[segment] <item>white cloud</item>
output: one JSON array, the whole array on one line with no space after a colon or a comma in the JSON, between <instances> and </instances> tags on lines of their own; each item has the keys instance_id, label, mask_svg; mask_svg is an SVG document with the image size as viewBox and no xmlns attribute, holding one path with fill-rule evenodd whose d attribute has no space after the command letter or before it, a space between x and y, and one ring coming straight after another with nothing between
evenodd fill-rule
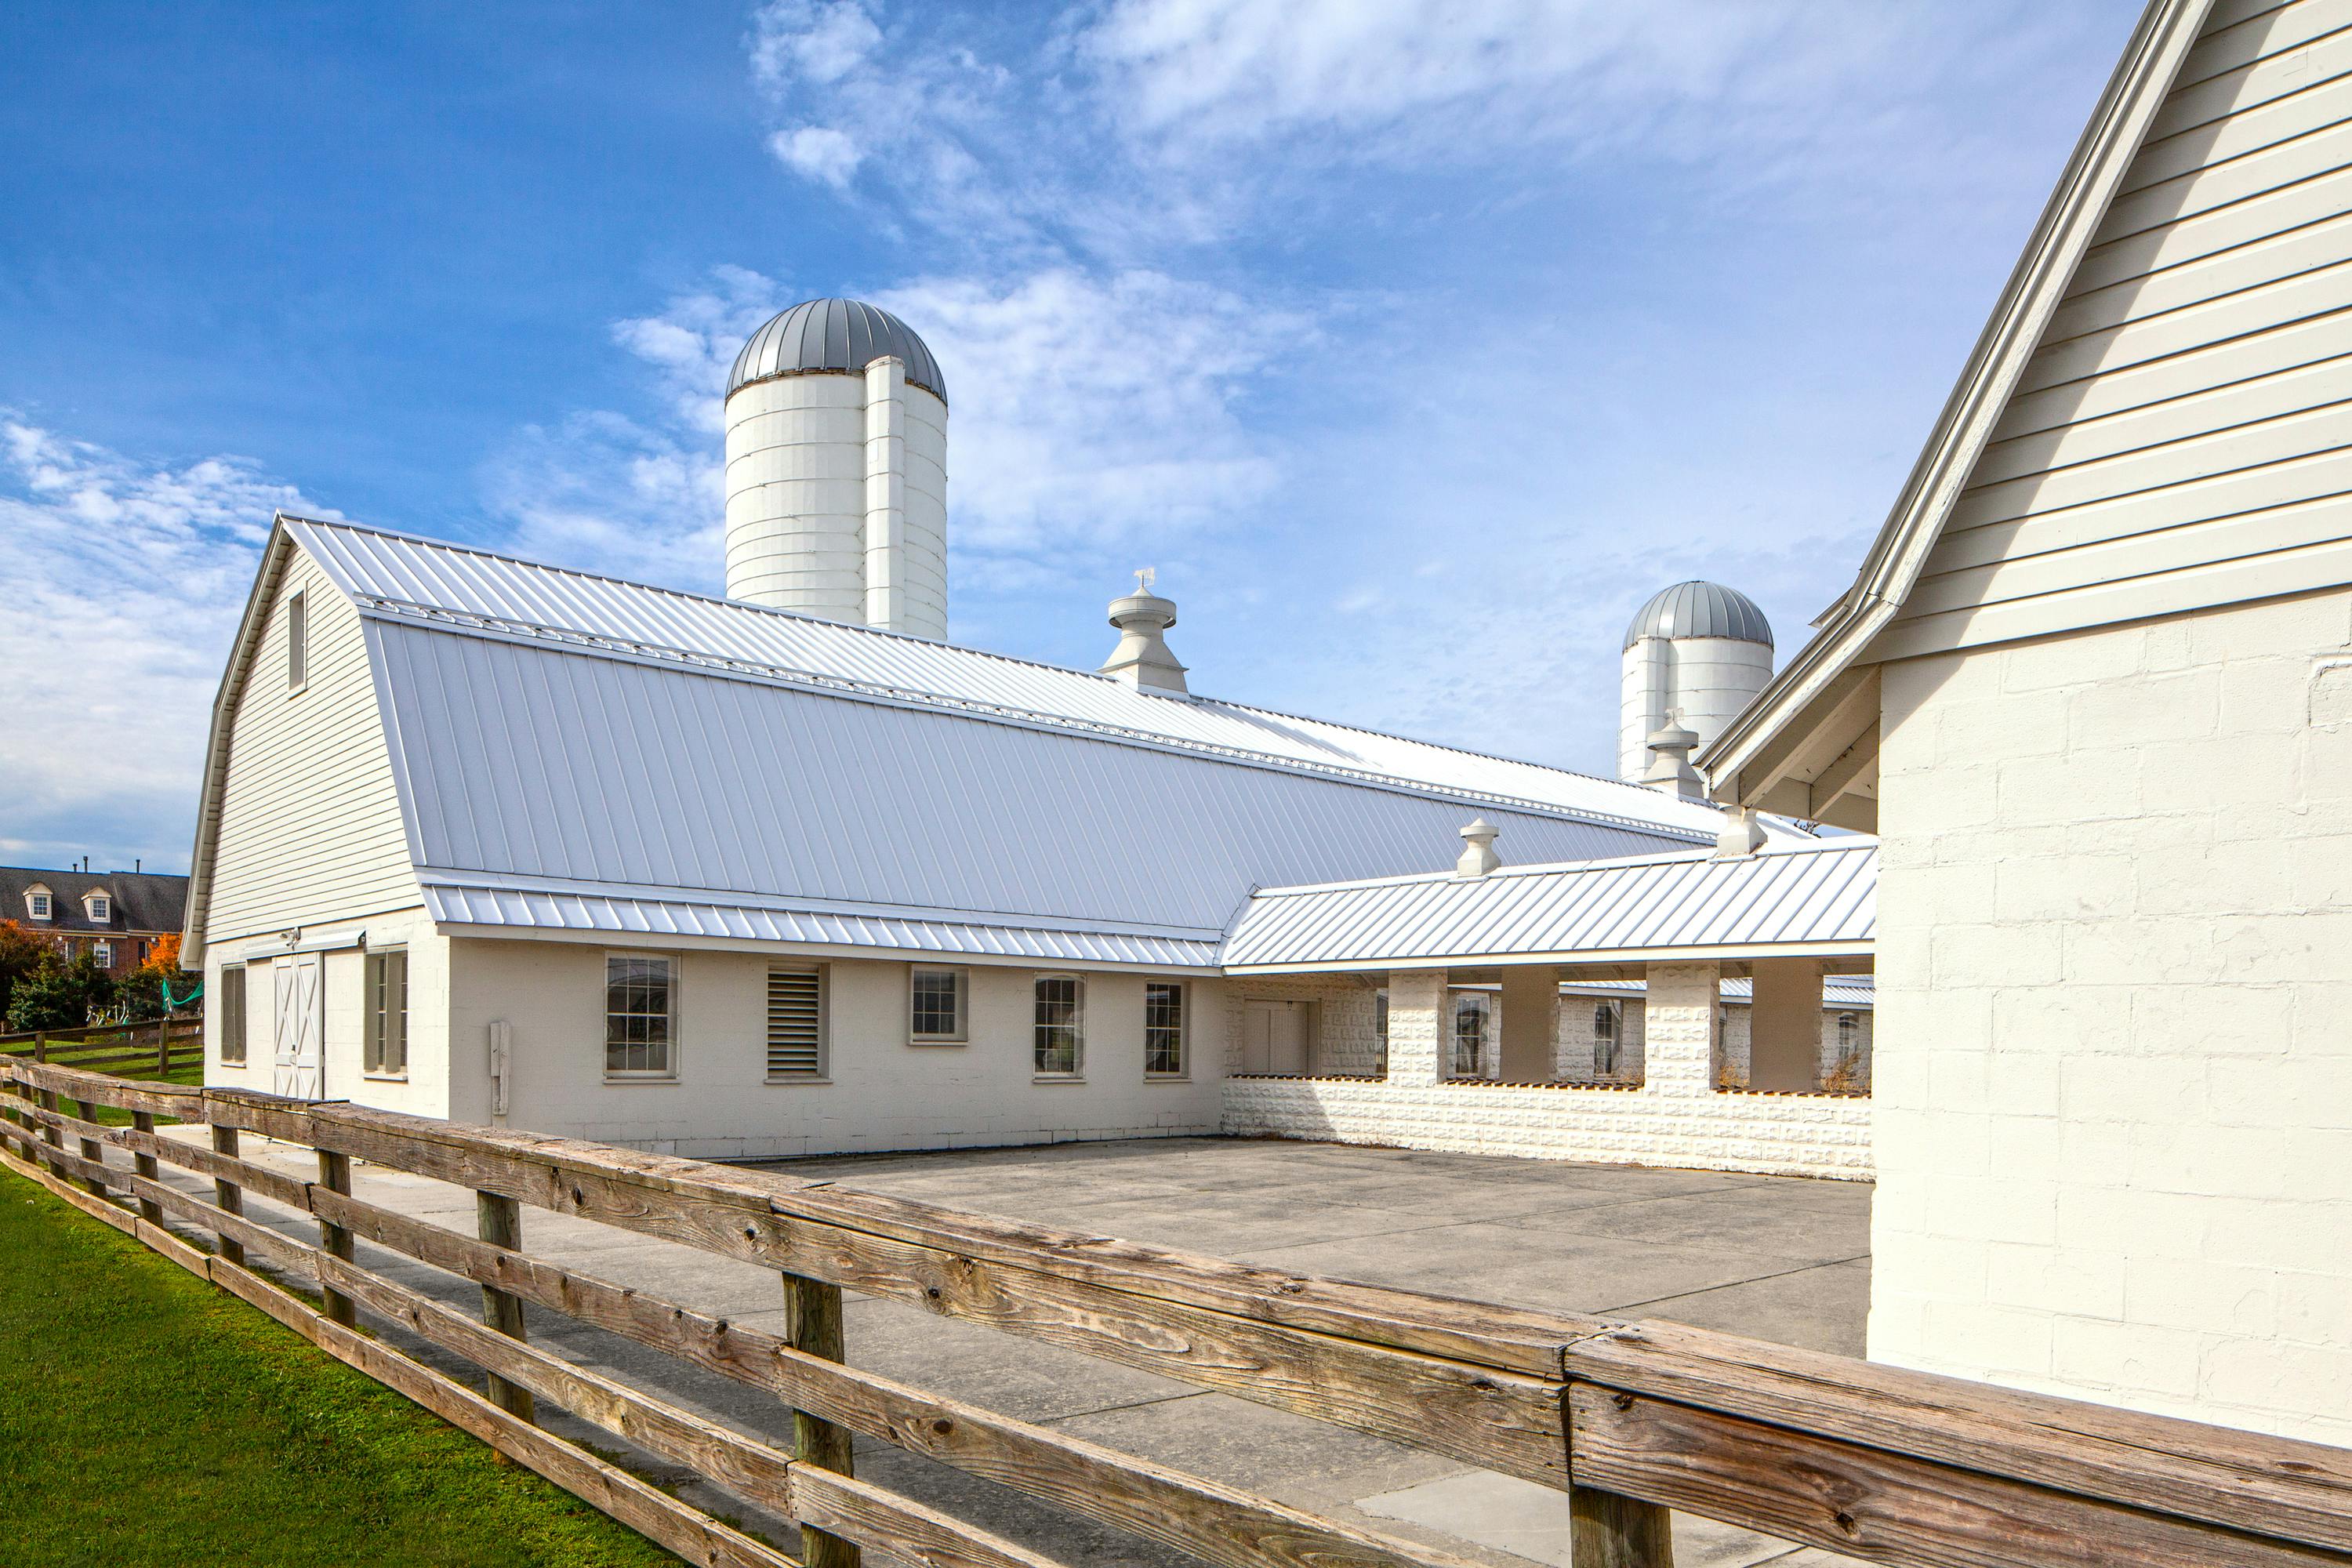
<instances>
[{"instance_id":1,"label":"white cloud","mask_svg":"<svg viewBox=\"0 0 2352 1568\"><path fill-rule=\"evenodd\" d=\"M209 708L275 510L328 518L340 516L236 458L214 457L177 468L143 463L0 412L0 581L9 584L9 613L0 616L0 669L6 670L6 713L0 721L0 798L10 802L11 853L51 862L89 852L103 863L182 865L189 849Z\"/></svg>"},{"instance_id":2,"label":"white cloud","mask_svg":"<svg viewBox=\"0 0 2352 1568\"><path fill-rule=\"evenodd\" d=\"M751 54L755 76L764 84L780 85L799 78L820 84L835 82L863 62L883 40L879 28L857 0L773 0L754 13Z\"/></svg>"},{"instance_id":3,"label":"white cloud","mask_svg":"<svg viewBox=\"0 0 2352 1568\"><path fill-rule=\"evenodd\" d=\"M773 133L768 142L772 152L780 161L804 176L840 189L847 187L864 156L856 141L847 133L830 127L804 126Z\"/></svg>"}]
</instances>

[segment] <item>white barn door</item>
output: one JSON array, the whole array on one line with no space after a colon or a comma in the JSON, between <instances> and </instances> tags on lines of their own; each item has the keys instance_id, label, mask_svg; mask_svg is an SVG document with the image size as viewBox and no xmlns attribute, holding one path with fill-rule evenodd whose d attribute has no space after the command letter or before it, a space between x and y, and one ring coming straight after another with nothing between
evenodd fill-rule
<instances>
[{"instance_id":1,"label":"white barn door","mask_svg":"<svg viewBox=\"0 0 2352 1568\"><path fill-rule=\"evenodd\" d=\"M322 962L319 953L283 956L274 960L275 1006L273 1091L282 1095L312 1100L323 1098L323 1043Z\"/></svg>"},{"instance_id":2,"label":"white barn door","mask_svg":"<svg viewBox=\"0 0 2352 1568\"><path fill-rule=\"evenodd\" d=\"M1297 1002L1250 1000L1244 1005L1242 1071L1246 1074L1304 1075L1307 1070L1307 1005Z\"/></svg>"}]
</instances>

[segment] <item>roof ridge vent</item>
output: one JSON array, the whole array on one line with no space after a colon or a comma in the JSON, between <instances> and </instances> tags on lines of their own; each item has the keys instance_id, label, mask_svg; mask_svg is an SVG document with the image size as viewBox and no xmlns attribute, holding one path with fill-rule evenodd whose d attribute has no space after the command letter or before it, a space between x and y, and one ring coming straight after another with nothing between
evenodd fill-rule
<instances>
[{"instance_id":1,"label":"roof ridge vent","mask_svg":"<svg viewBox=\"0 0 2352 1568\"><path fill-rule=\"evenodd\" d=\"M1465 847L1457 860L1454 874L1458 878L1483 877L1499 868L1502 863L1493 846L1499 831L1482 817L1475 819L1458 831L1465 842Z\"/></svg>"},{"instance_id":2,"label":"roof ridge vent","mask_svg":"<svg viewBox=\"0 0 2352 1568\"><path fill-rule=\"evenodd\" d=\"M1113 600L1108 607L1108 623L1119 630L1122 637L1098 672L1141 690L1175 695L1190 695L1184 669L1165 644L1163 633L1177 623L1177 608L1172 601L1150 592L1156 580L1156 570L1149 567L1136 570L1136 592Z\"/></svg>"}]
</instances>

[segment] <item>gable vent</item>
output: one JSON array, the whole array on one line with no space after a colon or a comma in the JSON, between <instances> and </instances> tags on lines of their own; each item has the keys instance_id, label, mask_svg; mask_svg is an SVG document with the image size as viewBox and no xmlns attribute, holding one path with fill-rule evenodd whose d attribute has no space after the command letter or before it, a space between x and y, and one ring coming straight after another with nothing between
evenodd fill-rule
<instances>
[{"instance_id":1,"label":"gable vent","mask_svg":"<svg viewBox=\"0 0 2352 1568\"><path fill-rule=\"evenodd\" d=\"M823 1071L822 972L813 969L771 969L768 977L766 1070L769 1077L816 1077Z\"/></svg>"}]
</instances>

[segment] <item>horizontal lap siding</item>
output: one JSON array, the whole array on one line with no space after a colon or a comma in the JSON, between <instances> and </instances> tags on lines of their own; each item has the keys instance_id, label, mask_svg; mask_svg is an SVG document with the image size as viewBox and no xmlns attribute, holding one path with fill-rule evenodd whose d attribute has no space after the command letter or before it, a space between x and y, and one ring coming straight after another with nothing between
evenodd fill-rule
<instances>
[{"instance_id":1,"label":"horizontal lap siding","mask_svg":"<svg viewBox=\"0 0 2352 1568\"><path fill-rule=\"evenodd\" d=\"M421 899L410 863L359 615L299 549L290 558L233 721L205 938L214 942L274 932L289 927L416 905ZM285 599L297 590L306 592L309 650L307 684L299 695L288 695Z\"/></svg>"},{"instance_id":2,"label":"horizontal lap siding","mask_svg":"<svg viewBox=\"0 0 2352 1568\"><path fill-rule=\"evenodd\" d=\"M2247 0L2218 6L2121 185L1881 653L1889 657L1979 644L2352 581L2352 0L2301 0L2278 7Z\"/></svg>"}]
</instances>

